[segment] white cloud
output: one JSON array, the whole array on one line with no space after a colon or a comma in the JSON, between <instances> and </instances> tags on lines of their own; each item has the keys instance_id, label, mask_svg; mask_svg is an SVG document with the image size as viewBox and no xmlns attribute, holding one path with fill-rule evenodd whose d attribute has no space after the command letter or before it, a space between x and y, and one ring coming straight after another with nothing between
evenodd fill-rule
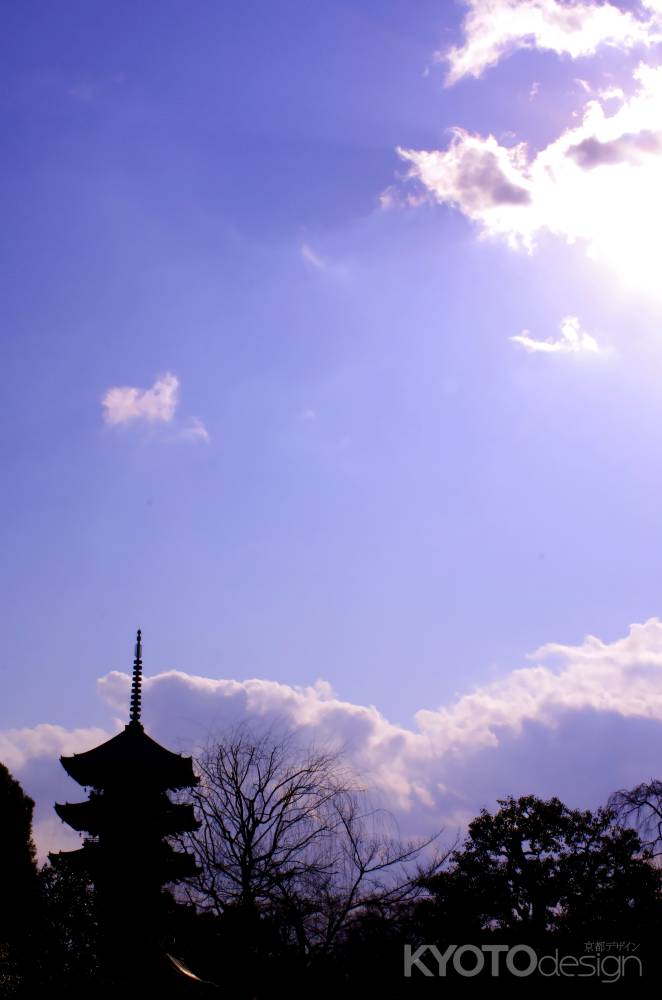
<instances>
[{"instance_id":1,"label":"white cloud","mask_svg":"<svg viewBox=\"0 0 662 1000\"><path fill-rule=\"evenodd\" d=\"M133 387L113 387L107 390L102 399L105 423L115 425L141 420L151 423L160 422L169 422L173 419L178 401L179 378L171 373L166 373L155 380L152 388L144 389Z\"/></svg>"},{"instance_id":2,"label":"white cloud","mask_svg":"<svg viewBox=\"0 0 662 1000\"><path fill-rule=\"evenodd\" d=\"M650 17L638 18L610 3L587 0L475 0L464 0L467 11L463 24L464 43L436 55L438 59L444 59L449 66L445 84L452 85L466 76L477 78L501 59L517 49L536 48L575 58L593 55L601 45L611 45L627 50L638 44L651 45L661 38L659 15L662 11L662 0L643 0Z\"/></svg>"},{"instance_id":3,"label":"white cloud","mask_svg":"<svg viewBox=\"0 0 662 1000\"><path fill-rule=\"evenodd\" d=\"M151 388L145 389L134 387L113 387L107 390L102 399L105 423L114 426L137 423L171 425L166 438L172 441L183 440L210 442L210 435L203 422L198 417L192 417L183 422L174 420L179 400L179 378L175 375L168 372L157 378Z\"/></svg>"},{"instance_id":4,"label":"white cloud","mask_svg":"<svg viewBox=\"0 0 662 1000\"><path fill-rule=\"evenodd\" d=\"M206 730L247 717L271 723L278 718L292 730L313 733L321 740L341 739L354 754L357 764L372 771L385 788L412 796L411 775L423 765L431 782L443 759L475 753L482 748L498 746L503 731L519 734L527 721L555 727L567 711L590 710L662 722L662 621L654 617L643 624L631 625L628 635L609 644L591 635L578 646L548 643L527 657L536 664L515 670L437 709L422 709L415 715L417 726L411 729L388 721L376 707L359 705L340 699L324 680L307 687L296 687L264 679L234 680L193 676L181 671L171 671L146 679L144 700L148 726L196 741ZM117 712L124 713L129 700L130 676L113 671L99 681L100 693Z\"/></svg>"},{"instance_id":5,"label":"white cloud","mask_svg":"<svg viewBox=\"0 0 662 1000\"><path fill-rule=\"evenodd\" d=\"M598 95L602 101L617 100L621 101L625 100L625 94L622 88L614 85L610 85L599 90Z\"/></svg>"},{"instance_id":6,"label":"white cloud","mask_svg":"<svg viewBox=\"0 0 662 1000\"><path fill-rule=\"evenodd\" d=\"M531 665L514 670L439 707L420 709L411 728L390 722L375 706L354 704L338 697L324 680L303 688L262 679L237 680L202 677L172 670L144 679L144 720L149 733L175 750L190 752L210 736L246 719L255 729L279 727L293 732L303 742L344 746L349 761L376 795L395 812L402 829L417 833L445 824L451 830L503 794L558 794L574 805L595 806L617 787L634 784L657 773L662 755L662 621L655 618L631 627L627 635L610 643L590 636L577 646L549 643L530 655ZM84 750L108 738L111 733L96 729L70 731L44 724L31 729L0 732L0 756L37 802L37 831L41 852L73 845L72 833L53 821L53 801L79 801L85 793L67 778L57 759L59 754ZM99 681L100 694L121 720L126 717L131 679L124 673L112 672Z\"/></svg>"},{"instance_id":7,"label":"white cloud","mask_svg":"<svg viewBox=\"0 0 662 1000\"><path fill-rule=\"evenodd\" d=\"M662 200L658 195L662 166L662 69L640 64L635 73L636 91L609 116L598 99L587 102L581 123L565 132L536 154L531 154L524 142L509 148L501 145L495 137L475 135L457 128L445 150L424 151L399 149L400 156L410 164L410 177L418 180L429 195L456 208L478 225L483 235L504 238L512 247L534 248L537 235L545 230L571 243L583 241L590 256L609 264L627 285L661 294L658 259L662 250Z\"/></svg>"},{"instance_id":8,"label":"white cloud","mask_svg":"<svg viewBox=\"0 0 662 1000\"><path fill-rule=\"evenodd\" d=\"M510 340L521 345L529 352L556 353L577 353L581 352L595 353L599 351L599 347L595 338L582 329L579 319L574 316L566 316L560 323L560 336L556 339L539 340L531 337L528 330L523 330L521 334L512 336Z\"/></svg>"},{"instance_id":9,"label":"white cloud","mask_svg":"<svg viewBox=\"0 0 662 1000\"><path fill-rule=\"evenodd\" d=\"M28 760L37 757L50 757L80 752L88 748L96 742L108 738L108 734L101 728L84 728L68 730L61 726L44 723L31 728L5 730L0 732L0 760L11 770L20 770Z\"/></svg>"}]
</instances>

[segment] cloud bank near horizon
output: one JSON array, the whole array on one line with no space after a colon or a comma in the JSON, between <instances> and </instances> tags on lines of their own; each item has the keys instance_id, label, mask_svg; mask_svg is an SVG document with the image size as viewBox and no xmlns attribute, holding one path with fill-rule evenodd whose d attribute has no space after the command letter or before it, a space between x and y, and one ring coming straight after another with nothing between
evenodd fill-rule
<instances>
[{"instance_id":1,"label":"cloud bank near horizon","mask_svg":"<svg viewBox=\"0 0 662 1000\"><path fill-rule=\"evenodd\" d=\"M238 722L248 722L255 730L291 731L300 742L340 747L360 780L373 790L379 802L391 809L407 835L423 834L443 826L453 834L481 809L507 794L559 795L575 805L596 806L614 789L652 777L662 752L662 620L655 618L631 627L626 637L608 643L590 635L577 646L550 643L530 654L531 665L514 670L441 706L418 710L412 728L389 721L374 705L359 705L340 699L324 680L303 688L263 679L236 680L195 676L175 669L145 679L145 723L151 734L171 748L188 753ZM47 850L75 845L79 839L53 816L52 802L83 799L85 793L64 775L57 756L91 748L123 725L130 687L129 675L114 670L98 681L98 692L116 715L115 728L69 730L48 724L0 733L0 757L38 803L35 832L42 857Z\"/></svg>"}]
</instances>

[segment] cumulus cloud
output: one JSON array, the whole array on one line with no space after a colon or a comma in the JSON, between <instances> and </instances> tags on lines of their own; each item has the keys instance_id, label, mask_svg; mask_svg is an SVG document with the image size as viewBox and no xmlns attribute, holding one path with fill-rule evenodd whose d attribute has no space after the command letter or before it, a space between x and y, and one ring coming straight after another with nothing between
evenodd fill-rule
<instances>
[{"instance_id":1,"label":"cumulus cloud","mask_svg":"<svg viewBox=\"0 0 662 1000\"><path fill-rule=\"evenodd\" d=\"M531 337L528 330L523 330L521 334L513 336L510 339L524 347L528 352L557 353L575 353L582 352L595 353L599 351L598 343L595 338L582 329L579 319L574 316L567 316L560 322L560 336L556 339L539 340Z\"/></svg>"},{"instance_id":2,"label":"cumulus cloud","mask_svg":"<svg viewBox=\"0 0 662 1000\"><path fill-rule=\"evenodd\" d=\"M545 230L571 243L583 241L590 256L608 263L629 286L660 294L658 263L662 242L662 201L659 197L659 179L662 166L662 69L640 64L635 72L636 90L613 114L607 114L599 99L587 102L581 122L534 155L524 142L508 148L491 135L484 137L456 128L447 149L428 151L398 149L400 156L411 165L409 177L418 181L432 198L456 208L478 225L482 235L504 238L511 246L533 250L538 235Z\"/></svg>"},{"instance_id":3,"label":"cumulus cloud","mask_svg":"<svg viewBox=\"0 0 662 1000\"><path fill-rule=\"evenodd\" d=\"M257 730L279 728L292 732L303 742L342 746L351 765L380 800L393 810L402 828L414 834L445 824L449 830L468 821L484 805L491 806L497 796L511 793L562 794L572 805L595 806L617 787L630 785L658 773L662 750L662 621L655 618L631 627L627 635L609 644L591 635L578 645L548 643L530 655L530 665L515 669L487 684L480 685L445 705L420 709L411 727L390 722L375 706L355 704L338 697L324 680L301 688L264 679L237 680L202 677L174 669L145 679L144 718L149 733L174 749L190 753L210 736L244 720ZM0 755L38 803L38 833L42 852L72 843L70 830L52 823L52 802L81 800L82 791L66 776L56 760L59 754L87 749L112 734L101 730L67 730L48 725L0 733ZM130 677L113 671L99 681L99 692L120 721L127 713Z\"/></svg>"},{"instance_id":4,"label":"cumulus cloud","mask_svg":"<svg viewBox=\"0 0 662 1000\"><path fill-rule=\"evenodd\" d=\"M234 680L199 677L173 670L145 680L145 704L156 728L195 742L205 732L247 717L269 723L279 720L289 728L325 740L341 739L363 769L368 769L391 793L403 793L402 805L416 795L414 779L425 771L430 788L439 780L449 760L473 755L481 749L498 747L503 732L517 736L528 722L555 728L567 712L588 711L611 713L624 718L638 718L662 723L662 621L656 618L631 626L627 635L609 644L592 635L576 646L554 643L545 644L528 657L532 664L515 670L454 700L449 705L418 710L414 729L391 723L375 706L359 705L340 699L324 680L303 688L262 679ZM116 711L124 712L129 699L130 677L114 671L98 682L101 694Z\"/></svg>"},{"instance_id":5,"label":"cumulus cloud","mask_svg":"<svg viewBox=\"0 0 662 1000\"><path fill-rule=\"evenodd\" d=\"M110 425L116 425L142 420L150 423L169 422L173 419L178 401L179 379L173 373L166 373L156 379L152 387L147 389L126 386L122 387L113 387L107 390L102 399L105 422Z\"/></svg>"},{"instance_id":6,"label":"cumulus cloud","mask_svg":"<svg viewBox=\"0 0 662 1000\"><path fill-rule=\"evenodd\" d=\"M634 45L650 45L660 40L661 0L643 0L648 16L638 17L610 3L584 0L463 0L468 9L463 22L464 43L436 55L448 63L446 85L452 85L467 76L477 78L486 70L517 49L534 48L576 58L593 55L602 44L630 50Z\"/></svg>"},{"instance_id":7,"label":"cumulus cloud","mask_svg":"<svg viewBox=\"0 0 662 1000\"><path fill-rule=\"evenodd\" d=\"M532 200L526 175L527 161L526 145L522 143L511 147L502 146L493 135L485 138L471 134L460 128L455 128L448 148L444 151L419 151L398 149L400 156L412 164L410 176L416 177L439 201L453 204L469 217L478 221L493 219L496 227L503 207L527 205Z\"/></svg>"},{"instance_id":8,"label":"cumulus cloud","mask_svg":"<svg viewBox=\"0 0 662 1000\"><path fill-rule=\"evenodd\" d=\"M102 398L104 420L107 425L114 426L133 424L170 425L171 429L168 434L170 440L183 440L209 442L210 438L208 430L199 418L193 417L184 422L174 420L179 400L179 378L175 375L168 372L157 378L151 388L145 389L129 386L109 388Z\"/></svg>"}]
</instances>

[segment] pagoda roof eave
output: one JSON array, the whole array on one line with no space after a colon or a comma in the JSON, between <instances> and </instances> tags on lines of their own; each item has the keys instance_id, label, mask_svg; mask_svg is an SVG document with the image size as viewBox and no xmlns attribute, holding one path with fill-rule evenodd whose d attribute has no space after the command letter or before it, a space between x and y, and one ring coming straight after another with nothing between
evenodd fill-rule
<instances>
[{"instance_id":1,"label":"pagoda roof eave","mask_svg":"<svg viewBox=\"0 0 662 1000\"><path fill-rule=\"evenodd\" d=\"M109 740L86 752L61 757L61 763L69 775L79 784L86 787L104 788L120 784L146 782L153 788L176 790L197 784L199 779L194 775L191 758L169 751L146 734L140 723L132 721L118 734Z\"/></svg>"},{"instance_id":2,"label":"pagoda roof eave","mask_svg":"<svg viewBox=\"0 0 662 1000\"><path fill-rule=\"evenodd\" d=\"M96 836L109 829L108 817L109 811L108 803L103 795L83 802L73 803L56 803L54 809L59 818L76 831L89 833ZM149 821L150 814L162 836L170 836L180 833L197 831L201 823L196 819L192 803L172 803L166 798L163 802L157 803L143 819ZM132 803L125 803L119 807L130 817L133 811ZM117 810L118 804L113 803L112 809Z\"/></svg>"}]
</instances>

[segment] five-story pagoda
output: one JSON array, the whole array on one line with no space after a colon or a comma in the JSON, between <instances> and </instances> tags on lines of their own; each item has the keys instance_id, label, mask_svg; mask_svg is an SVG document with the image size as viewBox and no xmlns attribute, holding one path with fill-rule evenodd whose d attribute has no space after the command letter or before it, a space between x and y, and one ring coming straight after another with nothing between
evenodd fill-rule
<instances>
[{"instance_id":1,"label":"five-story pagoda","mask_svg":"<svg viewBox=\"0 0 662 1000\"><path fill-rule=\"evenodd\" d=\"M130 955L138 933L144 957L149 944L156 944L163 901L162 885L193 875L196 869L192 856L173 849L165 838L198 828L191 805L173 803L167 793L198 784L190 758L169 751L147 735L141 723L142 643L140 629L137 635L130 704L130 721L119 734L89 751L60 758L63 767L77 783L91 790L87 801L54 805L58 816L76 830L87 834L80 849L51 855L53 864L64 864L86 874L95 886L100 924L107 944L113 947L121 946L122 953L134 966L137 955Z\"/></svg>"}]
</instances>

